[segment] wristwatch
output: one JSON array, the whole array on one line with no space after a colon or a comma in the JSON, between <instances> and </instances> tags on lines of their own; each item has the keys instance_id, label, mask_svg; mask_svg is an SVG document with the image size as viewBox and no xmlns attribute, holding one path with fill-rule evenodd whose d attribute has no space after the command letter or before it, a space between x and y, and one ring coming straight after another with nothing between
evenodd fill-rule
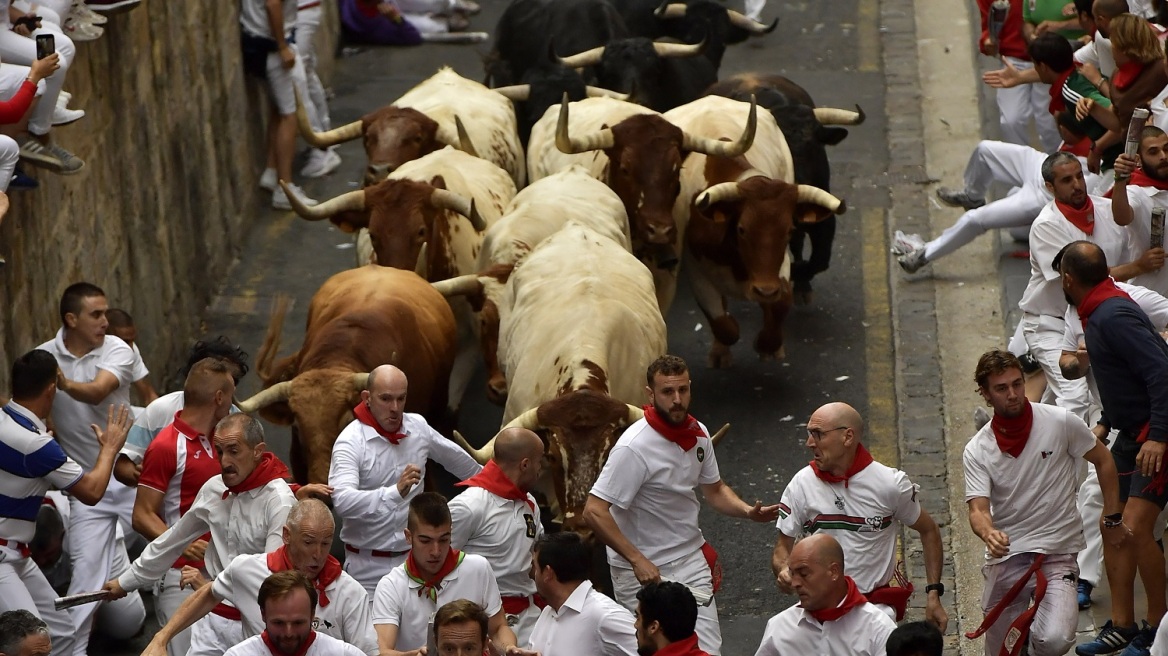
<instances>
[{"instance_id":1,"label":"wristwatch","mask_svg":"<svg viewBox=\"0 0 1168 656\"><path fill-rule=\"evenodd\" d=\"M944 583L940 582L936 583L925 585L925 590L926 594L934 590L937 591L939 596L943 596L945 593L945 588Z\"/></svg>"}]
</instances>

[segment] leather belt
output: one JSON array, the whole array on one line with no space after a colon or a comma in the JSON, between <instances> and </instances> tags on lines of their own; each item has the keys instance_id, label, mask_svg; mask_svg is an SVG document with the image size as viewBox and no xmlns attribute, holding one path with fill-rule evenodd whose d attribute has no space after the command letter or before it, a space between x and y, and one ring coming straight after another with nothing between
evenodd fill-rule
<instances>
[{"instance_id":1,"label":"leather belt","mask_svg":"<svg viewBox=\"0 0 1168 656\"><path fill-rule=\"evenodd\" d=\"M238 609L224 603L220 603L212 609L211 613L230 620L241 621L242 617L241 613Z\"/></svg>"},{"instance_id":2,"label":"leather belt","mask_svg":"<svg viewBox=\"0 0 1168 656\"><path fill-rule=\"evenodd\" d=\"M351 545L346 543L344 546L346 551L357 554L366 553L374 557L383 558L395 558L407 555L410 550L396 551L370 550L366 549L360 549Z\"/></svg>"}]
</instances>

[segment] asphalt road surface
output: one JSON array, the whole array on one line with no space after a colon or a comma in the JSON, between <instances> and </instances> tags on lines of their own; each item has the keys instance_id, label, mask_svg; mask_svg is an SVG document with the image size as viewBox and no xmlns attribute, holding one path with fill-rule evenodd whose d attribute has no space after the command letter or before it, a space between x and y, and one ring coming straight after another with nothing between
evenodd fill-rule
<instances>
[{"instance_id":1,"label":"asphalt road surface","mask_svg":"<svg viewBox=\"0 0 1168 656\"><path fill-rule=\"evenodd\" d=\"M668 318L670 351L690 362L694 391L692 413L714 429L729 421L733 427L717 453L723 477L744 499L776 504L787 480L808 461L803 425L818 405L835 400L848 401L867 417L871 409L873 437L895 438L893 417L878 408L891 407L892 385L888 368L877 364L891 357L884 222L887 199L881 184L888 159L876 0L836 0L832 2L794 1L768 4L763 19L781 18L777 31L727 50L721 76L748 71L784 74L804 86L820 106L863 107L868 119L841 144L828 150L833 169L832 192L846 200L850 211L839 218L832 267L816 278L813 304L794 308L786 322L786 361L760 362L750 346L761 323L757 307L739 301L731 310L742 326L742 341L734 347L734 365L727 370L708 369L705 364L711 337L687 287L683 286ZM265 329L272 297L282 291L295 300L285 327L281 356L299 348L309 298L328 276L355 264L352 238L326 222L308 223L291 214L264 210L257 216L237 267L211 305L203 327L205 335L227 334L256 356ZM727 518L707 509L701 513L702 530L721 555L726 579L717 599L722 616L725 655L752 654L767 619L794 602L777 591L768 564L777 529ZM340 60L333 84L332 120L335 127L392 101L445 64L471 79L483 79L481 58L490 45L363 49ZM459 428L473 442L483 443L498 429L502 410L484 400L481 371L464 402ZM345 163L335 175L304 185L309 194L321 200L354 188L365 163L360 142L339 147ZM483 12L472 20L472 29L491 31L506 2L483 0ZM282 457L287 457L288 429L269 425L269 441ZM148 638L128 644L104 645L103 653L137 654ZM259 390L259 379L250 374L240 386L240 398Z\"/></svg>"}]
</instances>

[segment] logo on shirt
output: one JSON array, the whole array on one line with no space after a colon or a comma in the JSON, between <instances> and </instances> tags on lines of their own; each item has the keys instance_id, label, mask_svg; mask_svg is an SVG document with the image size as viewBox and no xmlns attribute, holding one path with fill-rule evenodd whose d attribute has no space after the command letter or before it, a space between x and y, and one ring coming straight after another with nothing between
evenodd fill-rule
<instances>
[{"instance_id":1,"label":"logo on shirt","mask_svg":"<svg viewBox=\"0 0 1168 656\"><path fill-rule=\"evenodd\" d=\"M327 630L332 629L334 625L330 622L326 620L319 617L314 617L312 625L312 629L316 631L320 630L322 627Z\"/></svg>"},{"instance_id":2,"label":"logo on shirt","mask_svg":"<svg viewBox=\"0 0 1168 656\"><path fill-rule=\"evenodd\" d=\"M703 462L705 457L705 451L704 447L698 446L696 452L697 459L699 462Z\"/></svg>"},{"instance_id":3,"label":"logo on shirt","mask_svg":"<svg viewBox=\"0 0 1168 656\"><path fill-rule=\"evenodd\" d=\"M1053 451L1041 451L1040 454L1042 459L1046 459L1049 456L1053 454Z\"/></svg>"},{"instance_id":4,"label":"logo on shirt","mask_svg":"<svg viewBox=\"0 0 1168 656\"><path fill-rule=\"evenodd\" d=\"M834 503L836 507L839 511L843 512L845 508L843 499L839 495L835 495Z\"/></svg>"},{"instance_id":5,"label":"logo on shirt","mask_svg":"<svg viewBox=\"0 0 1168 656\"><path fill-rule=\"evenodd\" d=\"M533 539L536 537L536 528L534 520L532 514L524 514L524 518L526 525L526 537Z\"/></svg>"}]
</instances>

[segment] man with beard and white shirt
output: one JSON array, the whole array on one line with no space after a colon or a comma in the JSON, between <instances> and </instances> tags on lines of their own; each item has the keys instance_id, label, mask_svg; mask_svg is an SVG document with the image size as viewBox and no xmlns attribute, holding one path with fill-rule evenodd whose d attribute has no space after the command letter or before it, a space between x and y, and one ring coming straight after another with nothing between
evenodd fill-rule
<instances>
[{"instance_id":1,"label":"man with beard and white shirt","mask_svg":"<svg viewBox=\"0 0 1168 656\"><path fill-rule=\"evenodd\" d=\"M263 633L238 643L226 651L223 656L363 656L363 652L356 647L326 634L315 631L313 625L319 595L308 576L298 570L292 569L275 573L268 577L259 588L257 599L265 625Z\"/></svg>"},{"instance_id":2,"label":"man with beard and white shirt","mask_svg":"<svg viewBox=\"0 0 1168 656\"><path fill-rule=\"evenodd\" d=\"M583 512L585 520L608 549L608 557L616 600L631 611L636 605L636 592L646 583L663 579L674 580L713 595L721 584L713 574L720 569L713 549L705 540L698 525L699 502L693 490L699 486L708 504L722 514L758 522L772 522L778 517L779 505L763 506L759 500L752 506L744 501L721 479L711 439L704 426L690 415L691 381L685 360L666 354L650 364L646 373L648 402L644 418L630 425L614 445L596 483L591 490ZM720 653L721 639L716 600L700 608L697 629L702 649L716 656Z\"/></svg>"},{"instance_id":3,"label":"man with beard and white shirt","mask_svg":"<svg viewBox=\"0 0 1168 656\"><path fill-rule=\"evenodd\" d=\"M1126 190L1134 218L1128 229L1133 251L1137 253L1148 252L1153 269L1140 274L1131 279L1132 284L1145 287L1162 295L1168 295L1168 268L1164 267L1165 254L1162 244L1153 249L1151 241L1151 216L1153 208L1168 209L1168 134L1158 127L1146 126L1140 133L1138 154L1134 157L1120 154L1115 163L1115 175L1127 178Z\"/></svg>"},{"instance_id":4,"label":"man with beard and white shirt","mask_svg":"<svg viewBox=\"0 0 1168 656\"><path fill-rule=\"evenodd\" d=\"M663 581L648 584L639 591L635 625L638 653L642 656L709 656L699 648L697 635L694 630L697 617L697 604L693 595L685 586L675 582Z\"/></svg>"}]
</instances>

